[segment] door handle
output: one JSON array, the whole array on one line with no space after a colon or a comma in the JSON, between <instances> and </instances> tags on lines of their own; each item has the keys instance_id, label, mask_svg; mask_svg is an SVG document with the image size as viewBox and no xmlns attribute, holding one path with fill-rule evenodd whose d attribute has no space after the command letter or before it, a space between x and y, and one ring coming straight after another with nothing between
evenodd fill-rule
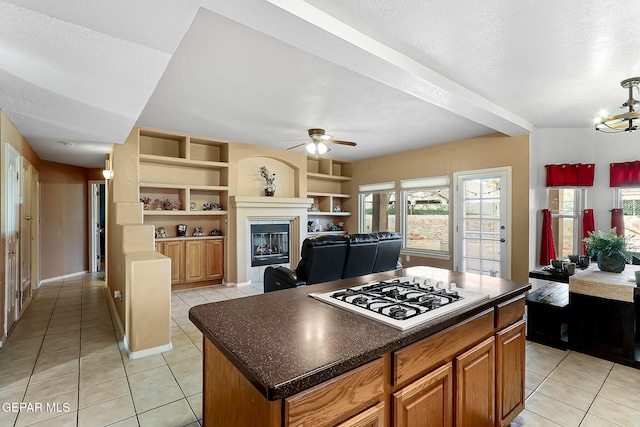
<instances>
[{"instance_id":1,"label":"door handle","mask_svg":"<svg viewBox=\"0 0 640 427\"><path fill-rule=\"evenodd\" d=\"M8 253L11 254L16 254L16 250L9 250Z\"/></svg>"}]
</instances>

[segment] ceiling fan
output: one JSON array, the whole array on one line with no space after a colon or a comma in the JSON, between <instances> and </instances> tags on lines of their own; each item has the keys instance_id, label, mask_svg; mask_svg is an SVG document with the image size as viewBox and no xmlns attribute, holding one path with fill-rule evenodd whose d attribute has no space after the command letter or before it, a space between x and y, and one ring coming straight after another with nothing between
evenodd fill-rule
<instances>
[{"instance_id":1,"label":"ceiling fan","mask_svg":"<svg viewBox=\"0 0 640 427\"><path fill-rule=\"evenodd\" d=\"M336 140L332 136L325 134L325 129L313 128L308 130L309 140L303 143L287 148L288 151L302 146L306 146L306 150L313 155L323 154L331 150L328 144L336 144L356 147L357 144L355 142Z\"/></svg>"}]
</instances>

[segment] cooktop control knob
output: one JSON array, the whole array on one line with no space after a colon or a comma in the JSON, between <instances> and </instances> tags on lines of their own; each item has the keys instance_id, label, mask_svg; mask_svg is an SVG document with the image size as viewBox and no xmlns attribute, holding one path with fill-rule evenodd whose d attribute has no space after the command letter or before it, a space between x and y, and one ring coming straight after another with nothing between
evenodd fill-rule
<instances>
[{"instance_id":1,"label":"cooktop control knob","mask_svg":"<svg viewBox=\"0 0 640 427\"><path fill-rule=\"evenodd\" d=\"M457 291L457 287L456 283L453 282L449 284L448 290L451 292Z\"/></svg>"}]
</instances>

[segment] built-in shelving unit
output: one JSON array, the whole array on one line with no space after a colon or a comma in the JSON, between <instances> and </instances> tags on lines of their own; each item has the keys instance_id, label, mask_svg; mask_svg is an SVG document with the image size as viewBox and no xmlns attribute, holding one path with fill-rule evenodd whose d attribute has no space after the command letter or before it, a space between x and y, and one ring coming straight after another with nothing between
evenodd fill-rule
<instances>
[{"instance_id":1,"label":"built-in shelving unit","mask_svg":"<svg viewBox=\"0 0 640 427\"><path fill-rule=\"evenodd\" d=\"M322 231L310 232L310 235L321 235L331 234L335 235L346 234L348 230L336 231L329 231L327 225L330 223L337 224L352 214L342 210L342 204L352 196L345 192L345 184L352 179L351 163L332 159L309 157L307 161L307 197L312 198L319 211L309 212L308 217L310 221L314 221L320 225Z\"/></svg>"},{"instance_id":2,"label":"built-in shelving unit","mask_svg":"<svg viewBox=\"0 0 640 427\"><path fill-rule=\"evenodd\" d=\"M228 195L229 146L228 142L172 132L143 128L138 128L139 196L141 200L149 198L150 202L144 207L144 224L153 224L157 228L164 227L168 238L177 238L177 224L187 224L187 237L191 237L196 227L202 227L206 236L214 229L221 230L223 236L227 235ZM159 202L168 200L170 204L169 209L162 208ZM211 252L223 257L224 251L222 247ZM215 265L224 265L224 258L221 259ZM217 209L210 209L213 205Z\"/></svg>"}]
</instances>

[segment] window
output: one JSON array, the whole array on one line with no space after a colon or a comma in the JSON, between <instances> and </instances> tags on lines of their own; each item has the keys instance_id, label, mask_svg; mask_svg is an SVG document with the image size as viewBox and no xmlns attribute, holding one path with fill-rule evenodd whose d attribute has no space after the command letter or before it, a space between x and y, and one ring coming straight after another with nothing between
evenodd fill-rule
<instances>
[{"instance_id":1,"label":"window","mask_svg":"<svg viewBox=\"0 0 640 427\"><path fill-rule=\"evenodd\" d=\"M392 181L391 183L385 183L365 185L360 185L360 207L359 211L360 219L360 233L367 233L383 231L396 231L396 219L395 185Z\"/></svg>"},{"instance_id":2,"label":"window","mask_svg":"<svg viewBox=\"0 0 640 427\"><path fill-rule=\"evenodd\" d=\"M615 188L615 199L617 204L615 207L623 209L624 223L624 234L628 239L628 250L636 252L640 252L640 237L638 236L640 233L640 190L639 186L634 188Z\"/></svg>"},{"instance_id":3,"label":"window","mask_svg":"<svg viewBox=\"0 0 640 427\"><path fill-rule=\"evenodd\" d=\"M448 255L450 247L450 190L448 177L433 178L401 181L402 195L402 203L405 208L403 214L403 249L413 252L420 252L435 255Z\"/></svg>"},{"instance_id":4,"label":"window","mask_svg":"<svg viewBox=\"0 0 640 427\"><path fill-rule=\"evenodd\" d=\"M567 258L569 254L581 254L582 228L582 213L584 209L586 196L586 190L583 188L548 188L548 208L552 215L552 226L554 238L554 243L557 258Z\"/></svg>"}]
</instances>

